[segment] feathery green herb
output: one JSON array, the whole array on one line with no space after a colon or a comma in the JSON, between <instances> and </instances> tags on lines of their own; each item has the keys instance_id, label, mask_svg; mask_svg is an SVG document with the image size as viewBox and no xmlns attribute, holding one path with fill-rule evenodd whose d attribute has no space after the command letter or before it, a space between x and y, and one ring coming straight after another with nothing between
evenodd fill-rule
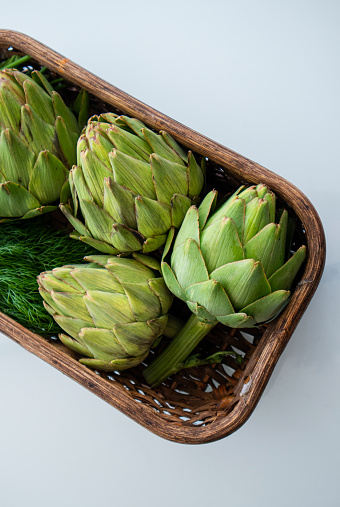
<instances>
[{"instance_id":1,"label":"feathery green herb","mask_svg":"<svg viewBox=\"0 0 340 507\"><path fill-rule=\"evenodd\" d=\"M0 228L0 311L11 317L19 323L34 332L46 335L52 335L59 332L60 328L44 308L38 289L37 276L42 272L62 265L82 262L84 256L89 255L95 252L92 248L81 242L77 242L70 239L67 231L57 231L46 224L44 217L29 220L4 223Z\"/></svg>"}]
</instances>

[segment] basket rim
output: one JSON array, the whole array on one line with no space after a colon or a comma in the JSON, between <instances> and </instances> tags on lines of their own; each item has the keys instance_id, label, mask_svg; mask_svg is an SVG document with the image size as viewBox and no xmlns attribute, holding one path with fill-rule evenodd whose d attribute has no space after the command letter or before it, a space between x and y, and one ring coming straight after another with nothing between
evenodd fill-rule
<instances>
[{"instance_id":1,"label":"basket rim","mask_svg":"<svg viewBox=\"0 0 340 507\"><path fill-rule=\"evenodd\" d=\"M294 292L288 305L278 318L269 325L245 370L245 376L249 381L245 390L245 384L239 383L238 390L239 400L229 415L220 418L206 426L183 426L163 420L152 408L137 402L132 404L133 400L114 383L104 383L102 378L59 349L55 348L4 314L0 313L0 330L25 348L61 371L149 430L166 439L181 443L205 443L217 440L230 434L242 426L253 412L262 394L276 364L309 303L321 279L325 261L325 236L321 221L314 207L306 196L294 185L275 173L187 127L127 94L41 43L20 32L0 29L0 48L12 47L28 54L66 79L84 88L100 99L148 124L157 130L164 129L182 144L223 167L236 178L253 183L265 183L283 200L292 208L302 223L306 233L308 255L303 275Z\"/></svg>"}]
</instances>

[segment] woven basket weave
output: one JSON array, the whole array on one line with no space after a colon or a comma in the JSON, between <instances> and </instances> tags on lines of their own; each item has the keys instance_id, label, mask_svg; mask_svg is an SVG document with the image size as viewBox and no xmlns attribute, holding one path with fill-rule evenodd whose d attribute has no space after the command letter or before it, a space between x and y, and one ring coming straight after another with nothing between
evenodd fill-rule
<instances>
[{"instance_id":1,"label":"woven basket weave","mask_svg":"<svg viewBox=\"0 0 340 507\"><path fill-rule=\"evenodd\" d=\"M108 110L136 117L155 130L165 129L184 146L207 158L207 175L209 187L217 189L223 194L236 188L243 183L266 183L296 218L297 227L294 239L296 249L302 244L307 244L308 258L289 303L277 319L256 329L234 330L218 324L196 349L206 355L222 350L235 349L245 357L241 368L229 355L221 365L211 365L187 369L173 376L156 389L152 389L144 383L141 370L153 359L155 352L151 352L144 364L124 372L107 374L92 371L79 363L75 354L57 341L34 334L0 312L0 330L28 350L63 372L146 428L163 438L182 443L204 443L220 439L235 431L249 418L259 399L279 358L315 291L322 274L325 256L325 243L322 225L314 207L299 190L281 177L180 124L112 86L38 42L20 33L0 29L0 49L5 55L9 46L21 54L28 54L38 63L47 67L73 85L87 89L91 94L91 103L94 114ZM188 315L185 307L177 301L171 311L185 319Z\"/></svg>"}]
</instances>

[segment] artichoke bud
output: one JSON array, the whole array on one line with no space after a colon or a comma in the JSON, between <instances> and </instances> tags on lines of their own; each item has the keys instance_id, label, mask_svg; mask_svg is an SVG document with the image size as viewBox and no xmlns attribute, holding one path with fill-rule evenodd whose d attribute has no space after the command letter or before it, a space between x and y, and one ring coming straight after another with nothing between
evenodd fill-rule
<instances>
[{"instance_id":1,"label":"artichoke bud","mask_svg":"<svg viewBox=\"0 0 340 507\"><path fill-rule=\"evenodd\" d=\"M44 76L36 70L31 77L17 70L5 69L0 72L0 220L19 218L30 218L55 209L54 203L58 201L63 186L68 177L68 171L76 161L76 145L80 130L77 120L72 112L65 104L59 94L55 92ZM82 102L77 105L79 114L85 115L86 94L82 93Z\"/></svg>"},{"instance_id":2,"label":"artichoke bud","mask_svg":"<svg viewBox=\"0 0 340 507\"><path fill-rule=\"evenodd\" d=\"M75 179L70 173L70 186L72 190L73 212L66 203L60 207L75 228L72 236L92 245L103 253L124 254L140 251L147 253L157 249L164 243L171 227L179 228L191 204L197 201L204 184L204 172L192 153L185 150L168 134L163 131L158 134L145 126L140 120L110 113L91 117L78 142L77 151L77 165L84 177Z\"/></svg>"},{"instance_id":3,"label":"artichoke bud","mask_svg":"<svg viewBox=\"0 0 340 507\"><path fill-rule=\"evenodd\" d=\"M114 257L107 255L98 255L85 257L89 264L65 266L38 275L39 290L46 308L66 334L60 334L61 342L81 356L80 362L90 367L107 371L123 370L139 364L147 355L151 346L163 333L167 325L168 313L173 297L160 274L160 267L156 260L138 253L135 259Z\"/></svg>"},{"instance_id":4,"label":"artichoke bud","mask_svg":"<svg viewBox=\"0 0 340 507\"><path fill-rule=\"evenodd\" d=\"M288 214L286 210L282 211L279 223L275 223L275 196L264 184L246 188L241 187L215 212L206 213L216 196L215 190L207 195L199 208L193 206L189 209L176 238L173 230L169 235L162 261L162 271L166 284L175 295L186 302L201 322L220 322L233 327L252 327L270 320L278 314L288 302L291 287L306 255L306 247L302 246L291 257L287 242Z\"/></svg>"},{"instance_id":5,"label":"artichoke bud","mask_svg":"<svg viewBox=\"0 0 340 507\"><path fill-rule=\"evenodd\" d=\"M281 213L279 223L275 223L275 196L264 184L246 188L241 187L214 212L217 194L214 189L203 200L198 209L195 205L190 207L177 234L173 227L170 231L164 249L161 267L165 283L175 296L187 303L192 315L168 346L143 372L144 377L151 386L156 386L169 376L183 368L187 358L212 328L218 323L234 328L251 328L269 321L278 315L288 302L294 280L306 256L306 247L302 246L292 255L286 243L290 241L291 235L287 210Z\"/></svg>"}]
</instances>

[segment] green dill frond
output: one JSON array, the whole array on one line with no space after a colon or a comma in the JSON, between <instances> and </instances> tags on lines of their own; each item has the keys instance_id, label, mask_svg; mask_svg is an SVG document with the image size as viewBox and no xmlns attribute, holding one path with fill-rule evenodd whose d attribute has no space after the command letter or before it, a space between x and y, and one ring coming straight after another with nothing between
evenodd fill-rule
<instances>
[{"instance_id":1,"label":"green dill frond","mask_svg":"<svg viewBox=\"0 0 340 507\"><path fill-rule=\"evenodd\" d=\"M58 231L50 227L42 217L26 220L3 223L0 227L0 311L32 331L44 335L55 335L61 330L44 308L41 297L38 290L37 277L40 273L66 264L81 263L84 257L97 252L84 243L70 239L67 230Z\"/></svg>"}]
</instances>

